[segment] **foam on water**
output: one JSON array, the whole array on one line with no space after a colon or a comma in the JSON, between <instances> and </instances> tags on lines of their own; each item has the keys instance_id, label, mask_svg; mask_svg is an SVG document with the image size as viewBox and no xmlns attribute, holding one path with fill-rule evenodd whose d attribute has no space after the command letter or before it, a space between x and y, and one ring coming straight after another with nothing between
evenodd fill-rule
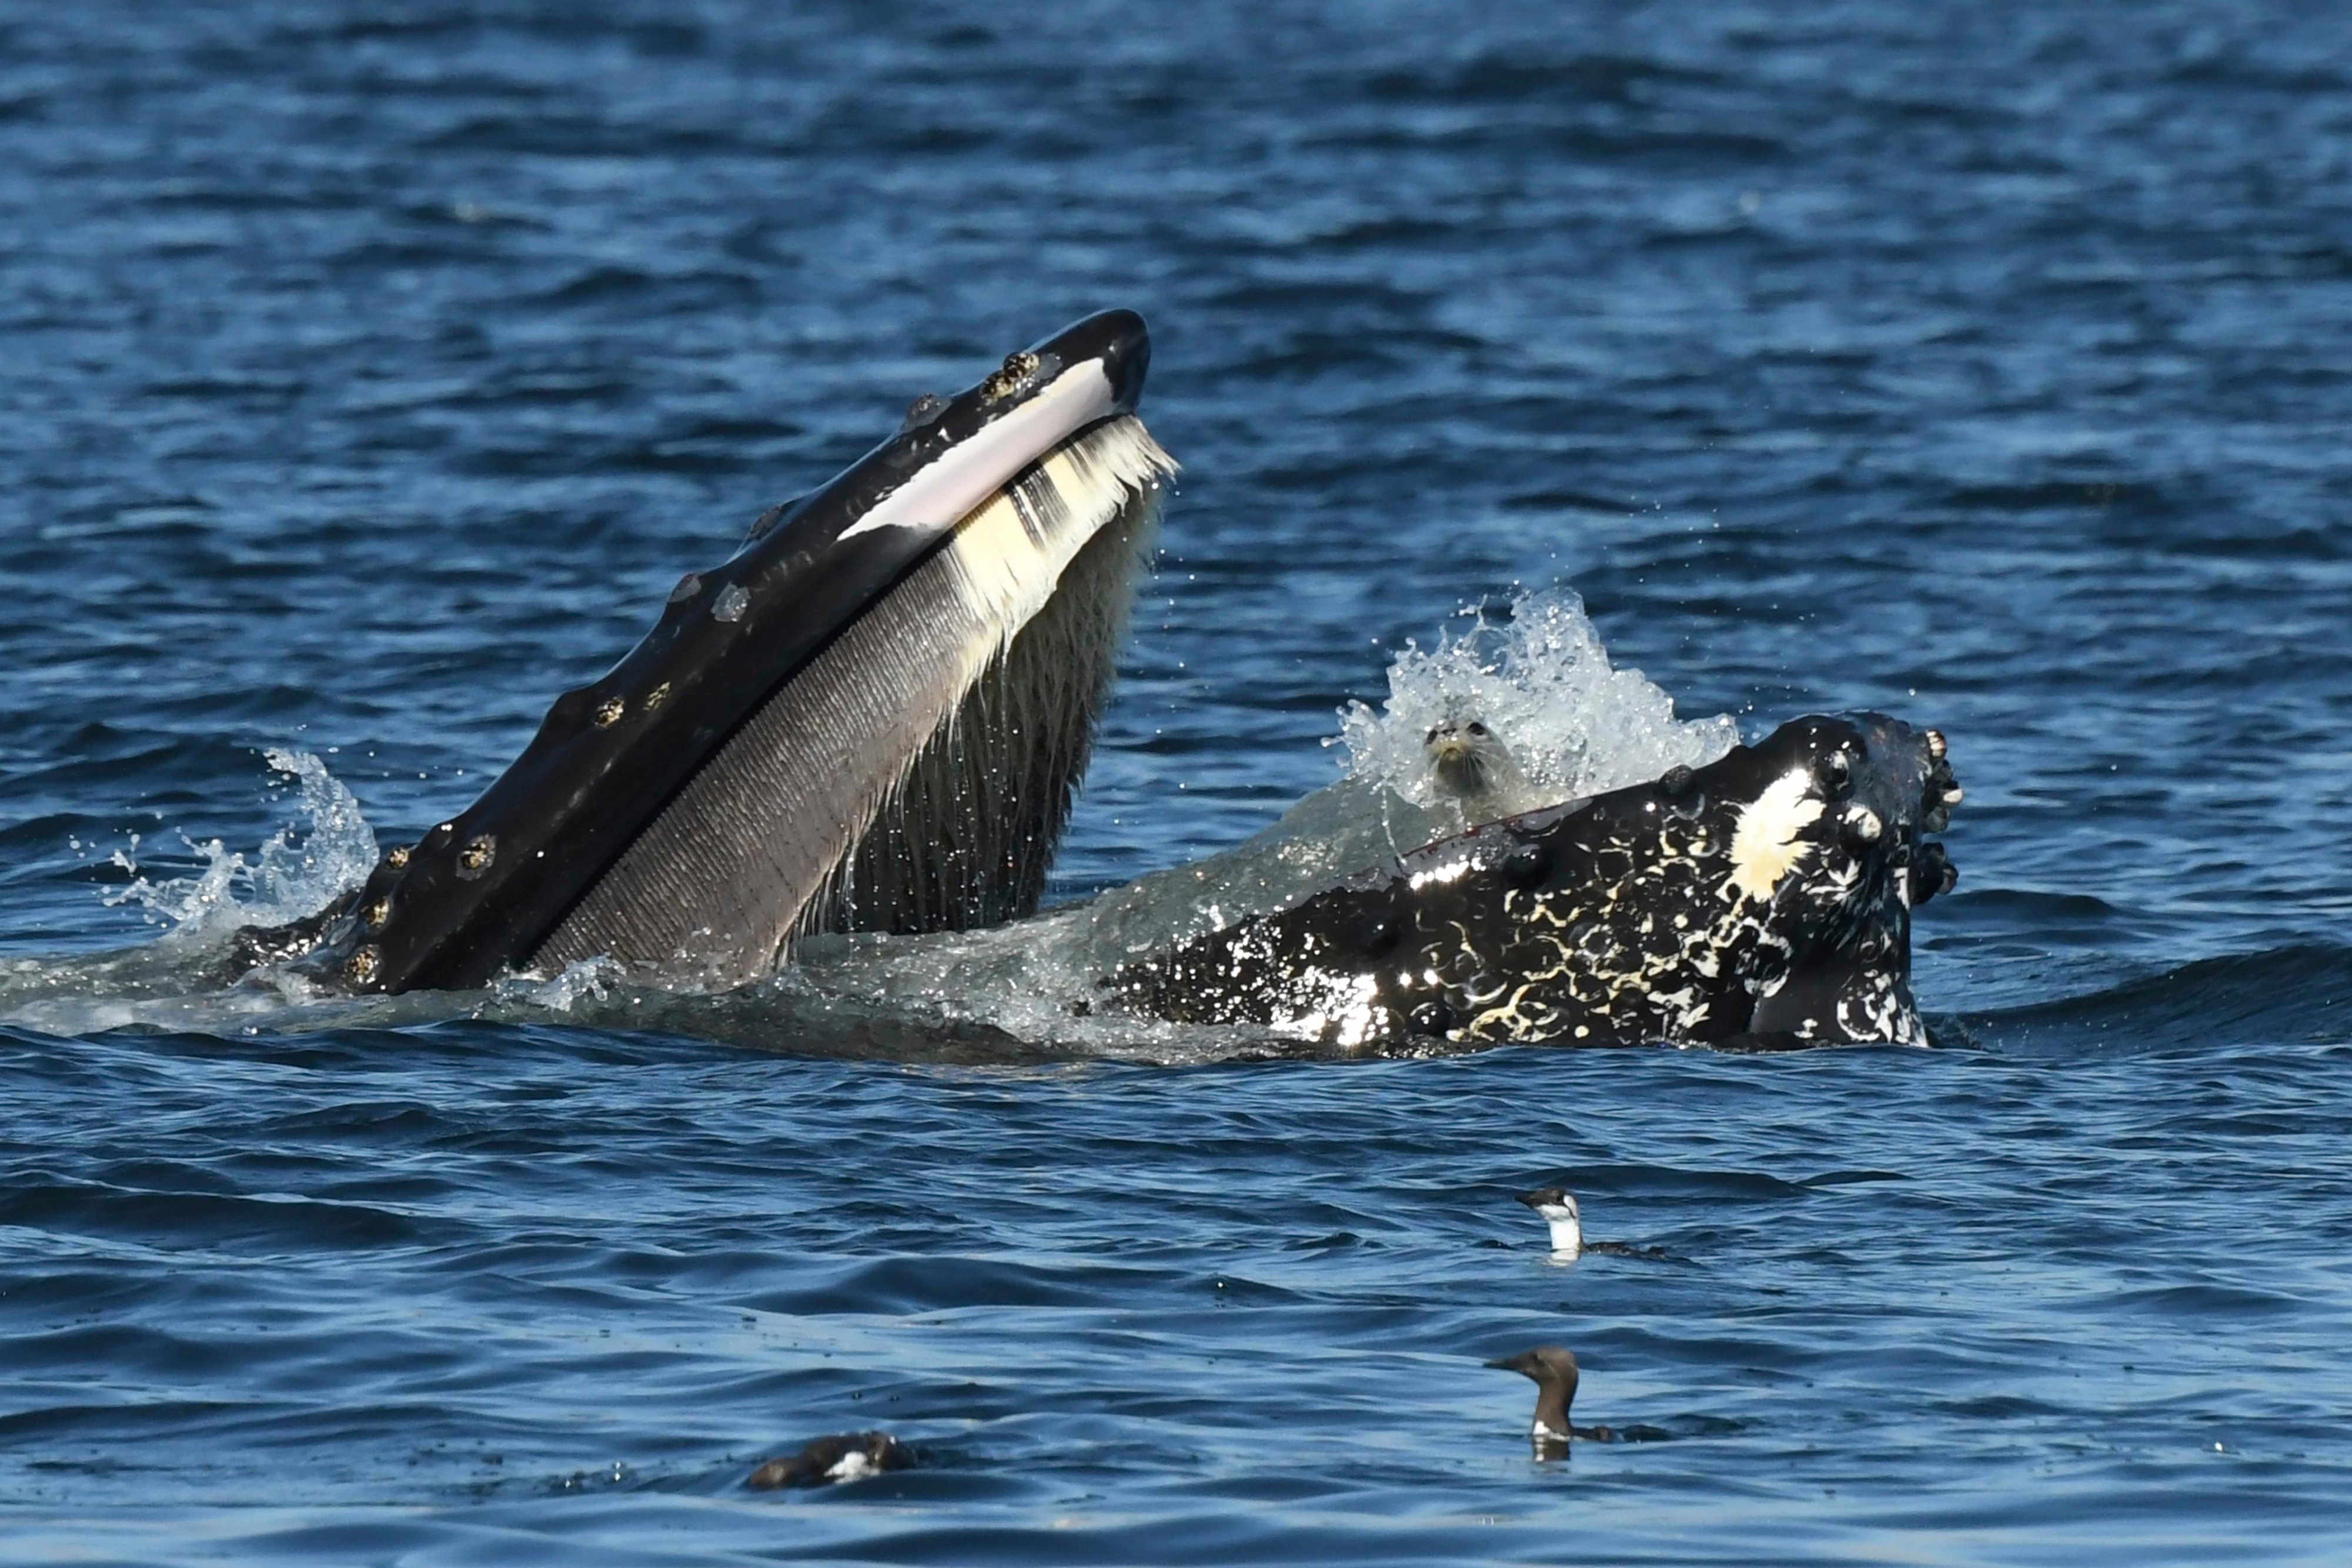
<instances>
[{"instance_id":1,"label":"foam on water","mask_svg":"<svg viewBox=\"0 0 2352 1568\"><path fill-rule=\"evenodd\" d=\"M148 921L168 927L154 943L113 952L61 958L13 960L0 968L0 1021L62 1036L123 1028L179 1029L247 1034L265 1029L312 1029L350 1022L366 1004L323 989L299 973L269 965L241 976L223 976L215 967L231 934L241 927L283 924L313 913L362 882L379 856L375 835L353 794L312 754L271 747L264 758L299 787L300 821L279 829L248 857L215 838L201 842L183 832L181 841L205 862L194 875L152 879L140 873L138 834L110 857L131 880L100 895L105 905L136 907Z\"/></svg>"}]
</instances>

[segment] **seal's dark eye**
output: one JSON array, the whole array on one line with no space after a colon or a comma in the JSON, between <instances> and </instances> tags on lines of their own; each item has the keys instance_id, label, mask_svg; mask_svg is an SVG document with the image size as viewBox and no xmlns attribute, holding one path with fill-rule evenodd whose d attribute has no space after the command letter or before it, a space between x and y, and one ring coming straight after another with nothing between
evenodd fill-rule
<instances>
[{"instance_id":1,"label":"seal's dark eye","mask_svg":"<svg viewBox=\"0 0 2352 1568\"><path fill-rule=\"evenodd\" d=\"M1475 737L1484 737L1489 733L1482 722L1473 721L1467 727L1468 732Z\"/></svg>"},{"instance_id":2,"label":"seal's dark eye","mask_svg":"<svg viewBox=\"0 0 2352 1568\"><path fill-rule=\"evenodd\" d=\"M1433 726L1426 733L1424 737L1424 745L1433 744L1440 735L1440 729Z\"/></svg>"},{"instance_id":3,"label":"seal's dark eye","mask_svg":"<svg viewBox=\"0 0 2352 1568\"><path fill-rule=\"evenodd\" d=\"M1820 777L1826 789L1833 795L1842 795L1851 783L1852 761L1846 751L1840 749L1823 758L1819 766Z\"/></svg>"}]
</instances>

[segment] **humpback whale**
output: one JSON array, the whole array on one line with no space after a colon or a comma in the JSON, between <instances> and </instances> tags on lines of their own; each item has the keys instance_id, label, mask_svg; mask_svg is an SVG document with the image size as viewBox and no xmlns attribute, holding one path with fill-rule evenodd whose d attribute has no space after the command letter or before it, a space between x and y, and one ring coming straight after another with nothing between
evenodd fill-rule
<instances>
[{"instance_id":1,"label":"humpback whale","mask_svg":"<svg viewBox=\"0 0 2352 1568\"><path fill-rule=\"evenodd\" d=\"M680 580L654 629L603 678L558 698L523 754L467 810L385 855L356 894L298 926L248 934L241 957L280 957L362 992L475 987L512 967L550 971L599 955L668 983L731 987L772 972L797 939L823 931L919 932L996 924L1034 911L1108 689L1138 557L1149 547L1162 482L1176 467L1134 416L1150 351L1142 319L1115 309L1092 316L1022 351L957 396L918 398L898 432L820 488L763 514L731 559Z\"/></svg>"},{"instance_id":2,"label":"humpback whale","mask_svg":"<svg viewBox=\"0 0 2352 1568\"><path fill-rule=\"evenodd\" d=\"M1150 352L1141 319L1111 309L1023 350L959 394L918 398L898 431L823 486L762 514L730 559L680 580L651 632L604 677L559 697L522 754L468 809L383 855L362 886L302 922L236 934L228 973L275 961L356 992L462 988L601 957L656 986L729 988L773 973L803 940L830 933L919 934L996 925L1035 912L1111 681L1136 572L1175 465L1135 415ZM1940 735L1877 714L1801 718L1701 768L1677 767L1647 783L1528 810L1526 777L1479 720L1430 730L1427 755L1476 825L1206 932L1155 939L1098 962L1095 995L1071 1005L1186 1023L1255 1025L1328 1050L1539 1040L1567 1044L1706 1043L1761 1049L1856 1041L1927 1042L1908 986L1910 912L1954 882L1937 833L1960 796Z\"/></svg>"}]
</instances>

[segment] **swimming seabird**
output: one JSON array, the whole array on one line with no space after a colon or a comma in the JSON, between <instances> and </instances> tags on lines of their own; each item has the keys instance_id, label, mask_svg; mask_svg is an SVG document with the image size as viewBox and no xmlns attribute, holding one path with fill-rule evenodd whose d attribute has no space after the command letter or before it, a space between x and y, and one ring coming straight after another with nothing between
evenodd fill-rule
<instances>
[{"instance_id":1,"label":"swimming seabird","mask_svg":"<svg viewBox=\"0 0 2352 1568\"><path fill-rule=\"evenodd\" d=\"M1571 1438L1607 1442L1615 1440L1615 1434L1607 1427L1578 1427L1570 1425L1570 1411L1579 1383L1579 1367L1572 1352L1559 1346L1538 1346L1508 1357L1486 1361L1488 1367L1518 1372L1538 1383L1538 1394L1528 1435L1538 1458L1559 1457Z\"/></svg>"},{"instance_id":2,"label":"swimming seabird","mask_svg":"<svg viewBox=\"0 0 2352 1568\"><path fill-rule=\"evenodd\" d=\"M890 1435L878 1430L822 1437L810 1442L795 1455L769 1459L759 1466L745 1482L752 1490L772 1490L791 1487L812 1487L862 1479L879 1473L909 1468L915 1460L910 1450Z\"/></svg>"},{"instance_id":3,"label":"swimming seabird","mask_svg":"<svg viewBox=\"0 0 2352 1568\"><path fill-rule=\"evenodd\" d=\"M1552 1252L1562 1260L1574 1260L1584 1249L1577 1199L1559 1186L1549 1186L1517 1195L1517 1200L1534 1209L1549 1224Z\"/></svg>"},{"instance_id":4,"label":"swimming seabird","mask_svg":"<svg viewBox=\"0 0 2352 1568\"><path fill-rule=\"evenodd\" d=\"M1553 1260L1559 1261L1573 1261L1584 1251L1664 1260L1669 1256L1662 1247L1641 1248L1620 1242L1587 1240L1582 1235L1577 1198L1560 1186L1549 1186L1517 1195L1517 1200L1534 1209L1549 1223Z\"/></svg>"}]
</instances>

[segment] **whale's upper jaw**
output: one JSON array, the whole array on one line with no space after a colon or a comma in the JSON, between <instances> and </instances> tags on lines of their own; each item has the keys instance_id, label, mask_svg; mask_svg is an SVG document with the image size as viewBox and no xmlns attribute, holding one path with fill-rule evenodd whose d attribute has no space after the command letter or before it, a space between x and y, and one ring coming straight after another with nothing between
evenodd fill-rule
<instances>
[{"instance_id":1,"label":"whale's upper jaw","mask_svg":"<svg viewBox=\"0 0 2352 1568\"><path fill-rule=\"evenodd\" d=\"M1100 431L1117 435L1077 465L1103 507L1109 491L1139 497L1173 466L1131 420L1150 360L1150 337L1139 316L1118 309L1089 317L1018 353L953 397L919 399L898 431L824 486L763 516L740 550L721 566L681 580L652 632L598 682L558 697L529 747L472 807L385 858L309 961L320 973L355 989L476 987L532 956L670 803L748 722L850 629L901 597L926 561L964 546L959 524L1021 484L1055 488L1046 458ZM999 553L954 578L1017 608L1002 634L1006 648L1059 568ZM1012 527L1042 546L1052 526L1087 534L1103 517L1074 517L1066 495L1046 494ZM1083 768L1092 711L1057 726L1054 768ZM1087 576L1097 586L1115 579L1119 608L1084 629L1097 643L1114 642L1123 622L1127 576L1106 569ZM731 982L774 957L773 946L746 956L730 949L711 977ZM840 788L865 793L840 813L846 821L897 785L859 776ZM1052 810L1022 828L1031 837L1058 833L1061 818ZM865 711L887 696L877 690L851 715L858 726L888 722ZM620 955L656 964L696 957L681 952ZM1072 679L1070 701L1098 701L1102 691ZM1067 778L1043 790L1066 809Z\"/></svg>"},{"instance_id":2,"label":"whale's upper jaw","mask_svg":"<svg viewBox=\"0 0 2352 1568\"><path fill-rule=\"evenodd\" d=\"M778 532L790 533L798 550L890 529L941 532L1056 444L1099 420L1136 411L1150 358L1149 329L1135 312L1117 308L1090 316L1027 349L1008 355L998 369L953 397L919 396L894 434L821 488L764 514L754 526L750 545Z\"/></svg>"},{"instance_id":3,"label":"whale's upper jaw","mask_svg":"<svg viewBox=\"0 0 2352 1568\"><path fill-rule=\"evenodd\" d=\"M1910 909L1949 885L1949 860L1923 834L1942 825L1958 794L1939 737L1880 715L1800 718L1699 769L1676 768L1656 781L1506 819L1434 843L1285 910L1243 921L1123 968L1105 985L1138 1009L1186 1021L1260 1023L1327 1047L1368 1048L1424 1035L1458 1042L1812 1044L1869 1040L1927 1042L1908 987Z\"/></svg>"}]
</instances>

